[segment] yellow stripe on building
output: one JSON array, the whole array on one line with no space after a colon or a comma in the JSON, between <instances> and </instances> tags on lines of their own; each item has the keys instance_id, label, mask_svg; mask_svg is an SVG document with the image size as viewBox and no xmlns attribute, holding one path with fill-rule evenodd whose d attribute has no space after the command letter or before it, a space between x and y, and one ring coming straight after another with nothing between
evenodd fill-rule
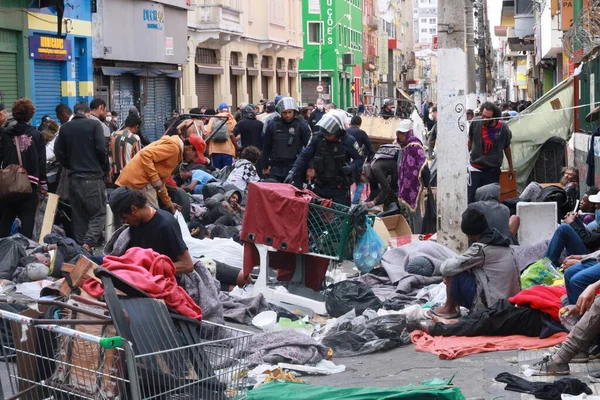
<instances>
[{"instance_id":1,"label":"yellow stripe on building","mask_svg":"<svg viewBox=\"0 0 600 400\"><path fill-rule=\"evenodd\" d=\"M57 16L33 12L28 12L28 25L30 30L40 31L57 32ZM91 36L92 32L92 26L91 21L86 21L74 19L68 19L72 22L69 23L69 28L73 28L67 33L82 36ZM63 24L63 33L65 33L64 28Z\"/></svg>"}]
</instances>

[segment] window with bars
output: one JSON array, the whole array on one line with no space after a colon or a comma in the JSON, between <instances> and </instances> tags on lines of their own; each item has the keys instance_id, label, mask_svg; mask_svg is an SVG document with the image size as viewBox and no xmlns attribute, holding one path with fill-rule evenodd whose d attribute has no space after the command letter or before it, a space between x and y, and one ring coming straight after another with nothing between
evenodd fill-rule
<instances>
[{"instance_id":1,"label":"window with bars","mask_svg":"<svg viewBox=\"0 0 600 400\"><path fill-rule=\"evenodd\" d=\"M231 54L230 65L235 66L239 66L239 57L237 52L231 52Z\"/></svg>"},{"instance_id":2,"label":"window with bars","mask_svg":"<svg viewBox=\"0 0 600 400\"><path fill-rule=\"evenodd\" d=\"M247 62L247 67L254 68L255 68L255 56L251 54L248 54L247 57L246 64Z\"/></svg>"},{"instance_id":3,"label":"window with bars","mask_svg":"<svg viewBox=\"0 0 600 400\"><path fill-rule=\"evenodd\" d=\"M272 57L267 56L263 56L261 60L261 68L268 69L271 67L271 63L270 58Z\"/></svg>"},{"instance_id":4,"label":"window with bars","mask_svg":"<svg viewBox=\"0 0 600 400\"><path fill-rule=\"evenodd\" d=\"M203 64L218 64L217 52L212 49L198 48L196 50L196 63Z\"/></svg>"}]
</instances>

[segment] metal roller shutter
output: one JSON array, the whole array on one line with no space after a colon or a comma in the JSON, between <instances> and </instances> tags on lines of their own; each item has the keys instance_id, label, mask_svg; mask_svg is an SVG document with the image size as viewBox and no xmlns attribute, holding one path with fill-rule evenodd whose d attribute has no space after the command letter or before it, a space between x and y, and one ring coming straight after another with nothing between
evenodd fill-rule
<instances>
[{"instance_id":1,"label":"metal roller shutter","mask_svg":"<svg viewBox=\"0 0 600 400\"><path fill-rule=\"evenodd\" d=\"M143 80L143 97L145 105L141 111L141 115L143 122L144 132L150 141L155 141L157 138L157 119L156 110L157 106L156 102L155 83L155 78L148 77Z\"/></svg>"},{"instance_id":2,"label":"metal roller shutter","mask_svg":"<svg viewBox=\"0 0 600 400\"><path fill-rule=\"evenodd\" d=\"M112 81L113 83L113 99L112 110L116 110L119 115L121 122L124 122L129 113L129 109L135 105L135 101L137 97L135 94L134 77L128 74L124 74L126 75L114 76ZM146 132L145 125L142 129Z\"/></svg>"},{"instance_id":3,"label":"metal roller shutter","mask_svg":"<svg viewBox=\"0 0 600 400\"><path fill-rule=\"evenodd\" d=\"M174 99L175 79L164 76L155 77L156 108L157 134L157 139L163 135L165 122L170 118L172 112L175 108L174 103Z\"/></svg>"},{"instance_id":4,"label":"metal roller shutter","mask_svg":"<svg viewBox=\"0 0 600 400\"><path fill-rule=\"evenodd\" d=\"M319 84L319 78L303 78L301 82L302 94L302 104L315 103L321 94L324 99L329 99L328 92L329 94L329 78L324 76L321 80L322 85L324 89L322 93L317 92L317 87Z\"/></svg>"},{"instance_id":5,"label":"metal roller shutter","mask_svg":"<svg viewBox=\"0 0 600 400\"><path fill-rule=\"evenodd\" d=\"M253 93L253 84L255 77L253 76L247 75L247 92L249 97L249 103L254 104L255 104Z\"/></svg>"},{"instance_id":6,"label":"metal roller shutter","mask_svg":"<svg viewBox=\"0 0 600 400\"><path fill-rule=\"evenodd\" d=\"M231 88L232 102L231 106L235 111L239 104L238 101L238 76L231 74L230 75L230 82Z\"/></svg>"},{"instance_id":7,"label":"metal roller shutter","mask_svg":"<svg viewBox=\"0 0 600 400\"><path fill-rule=\"evenodd\" d=\"M17 32L0 29L0 44L2 44L2 51L0 51L0 102L4 103L6 107L10 110L14 101L18 98L18 80L19 78L17 68Z\"/></svg>"},{"instance_id":8,"label":"metal roller shutter","mask_svg":"<svg viewBox=\"0 0 600 400\"><path fill-rule=\"evenodd\" d=\"M268 80L269 82L269 77L263 76L261 78L261 86L262 94L265 99L268 99L269 93L268 88L269 90Z\"/></svg>"},{"instance_id":9,"label":"metal roller shutter","mask_svg":"<svg viewBox=\"0 0 600 400\"><path fill-rule=\"evenodd\" d=\"M213 75L201 74L196 74L196 94L198 98L198 103L199 107L205 106L204 107L216 109L214 97L214 79Z\"/></svg>"},{"instance_id":10,"label":"metal roller shutter","mask_svg":"<svg viewBox=\"0 0 600 400\"><path fill-rule=\"evenodd\" d=\"M35 60L34 69L35 90L34 91L36 112L33 121L34 126L38 126L41 122L41 118L47 114L55 119L55 109L57 105L61 103L62 99L61 92L61 67L62 63L57 61Z\"/></svg>"}]
</instances>

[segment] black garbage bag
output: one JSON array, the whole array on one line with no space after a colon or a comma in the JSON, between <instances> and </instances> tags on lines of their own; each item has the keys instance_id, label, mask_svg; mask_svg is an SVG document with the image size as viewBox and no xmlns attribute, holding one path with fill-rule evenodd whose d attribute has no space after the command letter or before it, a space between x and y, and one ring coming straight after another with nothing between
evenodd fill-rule
<instances>
[{"instance_id":1,"label":"black garbage bag","mask_svg":"<svg viewBox=\"0 0 600 400\"><path fill-rule=\"evenodd\" d=\"M384 351L409 344L410 338L407 328L407 324L405 315L393 314L379 317L374 310L366 310L363 315L357 316L353 310L339 318L323 338L322 344L333 349L335 357L346 357L373 353L380 351Z\"/></svg>"},{"instance_id":2,"label":"black garbage bag","mask_svg":"<svg viewBox=\"0 0 600 400\"><path fill-rule=\"evenodd\" d=\"M357 315L361 315L366 309L378 310L383 304L373 292L369 286L364 283L357 281L352 281L346 280L329 286L325 294L326 298L326 310L331 317L340 317L355 308Z\"/></svg>"},{"instance_id":3,"label":"black garbage bag","mask_svg":"<svg viewBox=\"0 0 600 400\"><path fill-rule=\"evenodd\" d=\"M0 279L12 280L13 275L19 263L19 260L26 256L26 248L23 244L23 241L14 237L7 237L0 240Z\"/></svg>"}]
</instances>

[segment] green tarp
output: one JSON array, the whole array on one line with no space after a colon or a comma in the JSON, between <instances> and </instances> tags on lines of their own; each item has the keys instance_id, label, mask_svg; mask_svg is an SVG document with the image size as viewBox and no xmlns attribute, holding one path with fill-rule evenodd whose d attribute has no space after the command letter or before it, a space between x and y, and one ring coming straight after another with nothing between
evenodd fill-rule
<instances>
[{"instance_id":1,"label":"green tarp","mask_svg":"<svg viewBox=\"0 0 600 400\"><path fill-rule=\"evenodd\" d=\"M527 179L533 168L543 144L552 137L558 137L568 141L573 133L574 109L568 109L574 106L574 92L573 77L563 81L536 101L519 115L508 122L508 126L512 133L511 147L513 160L513 166L517 173L517 182L518 190L522 191L527 183ZM504 170L509 167L504 159Z\"/></svg>"},{"instance_id":2,"label":"green tarp","mask_svg":"<svg viewBox=\"0 0 600 400\"><path fill-rule=\"evenodd\" d=\"M389 388L372 387L362 388L343 388L320 386L313 386L301 383L279 382L272 382L264 384L249 392L248 400L325 400L377 400L414 399L466 400L458 387L450 386L448 381L437 380L426 381L421 385L412 385Z\"/></svg>"}]
</instances>

